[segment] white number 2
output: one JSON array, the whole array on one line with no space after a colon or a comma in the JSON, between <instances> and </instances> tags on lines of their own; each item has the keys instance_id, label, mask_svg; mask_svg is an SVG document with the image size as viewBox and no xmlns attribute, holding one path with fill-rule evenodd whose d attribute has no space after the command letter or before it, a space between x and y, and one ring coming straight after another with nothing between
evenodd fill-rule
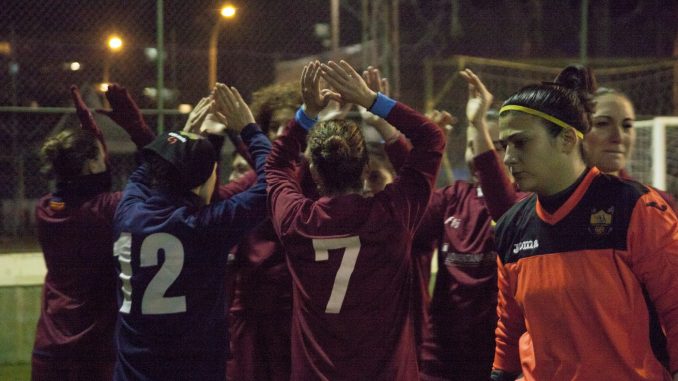
<instances>
[{"instance_id":1,"label":"white number 2","mask_svg":"<svg viewBox=\"0 0 678 381\"><path fill-rule=\"evenodd\" d=\"M155 233L145 238L140 249L140 267L147 267L157 266L160 249L164 251L165 259L158 271L149 283L143 295L141 308L142 314L148 315L153 314L163 314L180 313L186 311L186 300L184 296L165 297L165 293L178 277L183 267L184 261L184 250L181 241L174 236L166 233ZM129 313L131 309L132 297L131 279L132 275L131 256L131 235L123 232L114 247L114 255L118 256L121 267L120 277L122 281L123 303L119 312Z\"/></svg>"},{"instance_id":2,"label":"white number 2","mask_svg":"<svg viewBox=\"0 0 678 381\"><path fill-rule=\"evenodd\" d=\"M329 250L340 249L345 249L341 263L335 278L332 290L325 312L335 314L339 314L346 294L349 281L355 266L361 245L360 240L358 236L349 236L351 237L337 238L313 239L312 241L315 252L315 262L329 260Z\"/></svg>"}]
</instances>

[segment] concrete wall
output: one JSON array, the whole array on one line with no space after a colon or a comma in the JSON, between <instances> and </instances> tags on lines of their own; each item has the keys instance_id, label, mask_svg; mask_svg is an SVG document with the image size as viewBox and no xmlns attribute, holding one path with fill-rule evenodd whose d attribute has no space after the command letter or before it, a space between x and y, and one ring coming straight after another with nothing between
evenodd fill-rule
<instances>
[{"instance_id":1,"label":"concrete wall","mask_svg":"<svg viewBox=\"0 0 678 381\"><path fill-rule=\"evenodd\" d=\"M31 354L35 332L36 325L39 315L41 299L41 290L46 270L41 253L22 253L18 254L0 254L0 366L30 363Z\"/></svg>"}]
</instances>

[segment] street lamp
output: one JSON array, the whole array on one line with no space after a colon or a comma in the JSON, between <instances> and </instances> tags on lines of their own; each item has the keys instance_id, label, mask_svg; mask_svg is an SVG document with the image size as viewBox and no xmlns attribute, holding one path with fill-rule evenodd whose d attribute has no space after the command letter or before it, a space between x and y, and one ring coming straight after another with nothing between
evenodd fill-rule
<instances>
[{"instance_id":1,"label":"street lamp","mask_svg":"<svg viewBox=\"0 0 678 381\"><path fill-rule=\"evenodd\" d=\"M208 91L211 91L214 87L216 83L217 71L217 52L218 38L222 19L230 19L234 17L237 9L232 5L226 5L221 8L220 13L221 17L214 25L211 32L209 43L208 59L209 63L208 74L208 79L209 83Z\"/></svg>"},{"instance_id":2,"label":"street lamp","mask_svg":"<svg viewBox=\"0 0 678 381\"><path fill-rule=\"evenodd\" d=\"M123 46L123 42L121 38L117 35L110 35L107 40L107 45L110 55L107 51L104 61L104 67L103 80L102 87L106 87L110 81L110 72L111 58L111 54L121 51Z\"/></svg>"}]
</instances>

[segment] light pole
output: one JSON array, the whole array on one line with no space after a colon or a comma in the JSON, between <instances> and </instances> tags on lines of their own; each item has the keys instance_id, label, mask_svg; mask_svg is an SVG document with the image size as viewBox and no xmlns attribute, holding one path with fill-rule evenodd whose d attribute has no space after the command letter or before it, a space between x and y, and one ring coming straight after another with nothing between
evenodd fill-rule
<instances>
[{"instance_id":1,"label":"light pole","mask_svg":"<svg viewBox=\"0 0 678 381\"><path fill-rule=\"evenodd\" d=\"M116 35L110 35L107 41L107 46L110 53L106 53L106 56L104 61L103 84L107 84L110 83L110 76L111 54L118 52L122 49L123 43L122 39Z\"/></svg>"},{"instance_id":2,"label":"light pole","mask_svg":"<svg viewBox=\"0 0 678 381\"><path fill-rule=\"evenodd\" d=\"M211 91L214 87L216 83L217 73L217 61L218 39L222 19L230 19L236 16L236 8L231 5L226 5L220 9L220 19L215 24L212 29L209 42L208 61L209 61L208 76L208 91Z\"/></svg>"}]
</instances>

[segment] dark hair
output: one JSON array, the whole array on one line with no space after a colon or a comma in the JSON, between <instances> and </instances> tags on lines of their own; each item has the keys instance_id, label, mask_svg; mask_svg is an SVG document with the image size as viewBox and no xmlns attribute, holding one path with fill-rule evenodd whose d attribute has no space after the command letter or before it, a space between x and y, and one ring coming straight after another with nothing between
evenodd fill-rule
<instances>
[{"instance_id":1,"label":"dark hair","mask_svg":"<svg viewBox=\"0 0 678 381\"><path fill-rule=\"evenodd\" d=\"M40 155L43 164L41 170L41 172L48 176L54 176L59 180L70 180L81 175L86 160L91 159L96 159L99 153L97 139L93 133L80 129L70 128L64 130L53 136L46 139L41 148Z\"/></svg>"},{"instance_id":2,"label":"dark hair","mask_svg":"<svg viewBox=\"0 0 678 381\"><path fill-rule=\"evenodd\" d=\"M594 110L593 93L597 87L595 78L592 71L588 68L580 65L570 65L561 71L552 83L544 83L537 85L531 85L524 87L509 97L501 106L514 105L528 107L542 112L559 119L585 134L591 129L591 116ZM551 136L555 137L561 132L562 128L546 120L542 120L546 126ZM505 116L512 112L518 112L511 110L502 112L500 116Z\"/></svg>"},{"instance_id":3,"label":"dark hair","mask_svg":"<svg viewBox=\"0 0 678 381\"><path fill-rule=\"evenodd\" d=\"M362 189L362 172L368 161L367 147L361 130L353 121L345 120L329 120L318 124L309 132L308 143L310 154L310 160L316 169L322 180L321 189L324 194L334 194L353 189Z\"/></svg>"},{"instance_id":4,"label":"dark hair","mask_svg":"<svg viewBox=\"0 0 678 381\"><path fill-rule=\"evenodd\" d=\"M256 91L252 95L252 99L251 110L257 122L265 134L269 132L271 127L270 123L274 112L279 109L288 108L295 110L300 107L303 102L301 98L301 90L298 81L286 82L267 86Z\"/></svg>"}]
</instances>

